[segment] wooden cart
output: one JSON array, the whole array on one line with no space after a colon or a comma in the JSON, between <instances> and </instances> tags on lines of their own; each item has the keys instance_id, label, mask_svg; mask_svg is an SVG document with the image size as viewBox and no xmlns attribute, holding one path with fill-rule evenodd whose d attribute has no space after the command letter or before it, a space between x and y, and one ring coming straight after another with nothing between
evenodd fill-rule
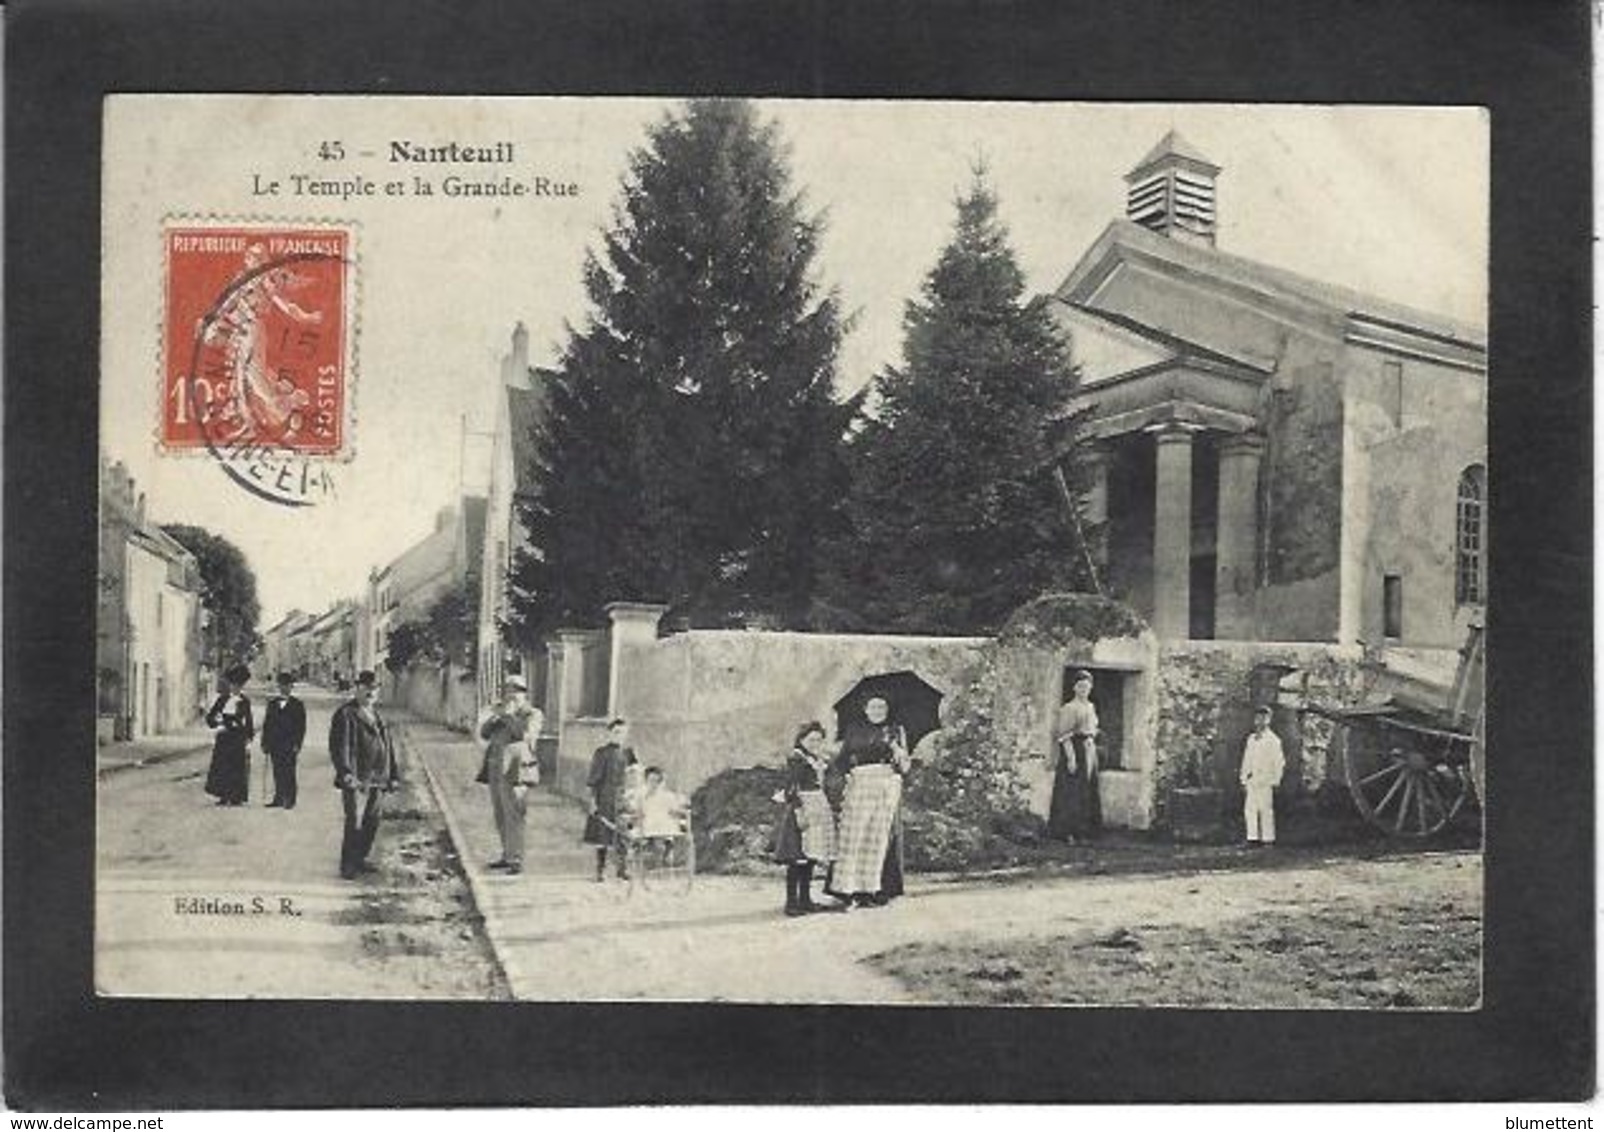
<instances>
[{"instance_id":1,"label":"wooden cart","mask_svg":"<svg viewBox=\"0 0 1604 1132\"><path fill-rule=\"evenodd\" d=\"M1484 646L1481 626L1471 626L1451 685L1444 686L1382 656L1366 661L1369 684L1362 702L1351 706L1308 704L1304 710L1332 720L1336 728L1331 749L1341 757L1348 788L1362 817L1391 837L1425 839L1445 829L1468 805L1477 805L1484 796Z\"/></svg>"}]
</instances>

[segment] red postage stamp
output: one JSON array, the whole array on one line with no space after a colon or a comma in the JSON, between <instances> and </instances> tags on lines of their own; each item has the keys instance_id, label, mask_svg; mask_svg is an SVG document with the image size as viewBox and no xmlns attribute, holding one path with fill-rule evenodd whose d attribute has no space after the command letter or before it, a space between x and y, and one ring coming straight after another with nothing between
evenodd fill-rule
<instances>
[{"instance_id":1,"label":"red postage stamp","mask_svg":"<svg viewBox=\"0 0 1604 1132\"><path fill-rule=\"evenodd\" d=\"M165 230L166 298L160 440L165 451L205 450L231 461L268 451L281 459L340 456L346 448L349 430L351 231L340 227L240 226L170 227Z\"/></svg>"}]
</instances>

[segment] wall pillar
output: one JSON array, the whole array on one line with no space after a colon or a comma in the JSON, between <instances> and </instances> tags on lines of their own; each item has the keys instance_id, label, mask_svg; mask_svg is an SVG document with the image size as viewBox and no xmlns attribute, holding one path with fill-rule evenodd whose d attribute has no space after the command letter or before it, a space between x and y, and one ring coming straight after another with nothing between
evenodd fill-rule
<instances>
[{"instance_id":1,"label":"wall pillar","mask_svg":"<svg viewBox=\"0 0 1604 1132\"><path fill-rule=\"evenodd\" d=\"M551 638L546 641L547 664L545 685L542 694L543 698L541 704L545 716L544 723L545 733L556 733L560 723L565 717L563 709L563 694L565 666L565 647L560 638Z\"/></svg>"},{"instance_id":2,"label":"wall pillar","mask_svg":"<svg viewBox=\"0 0 1604 1132\"><path fill-rule=\"evenodd\" d=\"M627 685L623 680L627 655L630 650L652 645L656 640L658 624L669 607L661 604L629 602L620 602L607 605L605 610L611 622L608 703L608 716L619 717L625 714L625 692Z\"/></svg>"},{"instance_id":3,"label":"wall pillar","mask_svg":"<svg viewBox=\"0 0 1604 1132\"><path fill-rule=\"evenodd\" d=\"M1216 576L1216 637L1224 639L1257 640L1256 612L1259 472L1265 444L1263 437L1249 432L1225 438L1219 446L1219 468Z\"/></svg>"},{"instance_id":4,"label":"wall pillar","mask_svg":"<svg viewBox=\"0 0 1604 1132\"><path fill-rule=\"evenodd\" d=\"M585 703L585 657L594 637L588 630L563 629L558 631L556 645L560 655L559 676L558 712L560 720L565 722L581 716Z\"/></svg>"},{"instance_id":5,"label":"wall pillar","mask_svg":"<svg viewBox=\"0 0 1604 1132\"><path fill-rule=\"evenodd\" d=\"M1170 426L1155 432L1156 460L1153 555L1153 629L1161 640L1184 640L1189 637L1193 448L1192 429Z\"/></svg>"}]
</instances>

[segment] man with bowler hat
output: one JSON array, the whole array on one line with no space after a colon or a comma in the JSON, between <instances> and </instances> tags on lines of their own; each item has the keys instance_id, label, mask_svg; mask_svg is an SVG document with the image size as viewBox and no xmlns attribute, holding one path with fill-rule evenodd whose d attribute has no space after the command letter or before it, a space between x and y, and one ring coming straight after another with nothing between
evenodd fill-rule
<instances>
[{"instance_id":1,"label":"man with bowler hat","mask_svg":"<svg viewBox=\"0 0 1604 1132\"><path fill-rule=\"evenodd\" d=\"M277 694L269 698L261 734L262 745L271 762L275 793L266 806L293 809L297 800L297 759L304 740L306 721L304 704L292 694L294 675L286 671L277 675Z\"/></svg>"},{"instance_id":2,"label":"man with bowler hat","mask_svg":"<svg viewBox=\"0 0 1604 1132\"><path fill-rule=\"evenodd\" d=\"M399 783L399 770L388 729L376 707L376 680L374 672L366 669L357 676L353 697L335 712L330 728L329 749L335 772L335 786L341 790L345 819L340 868L341 876L348 879L377 869L367 861L381 820L381 794L394 790Z\"/></svg>"}]
</instances>

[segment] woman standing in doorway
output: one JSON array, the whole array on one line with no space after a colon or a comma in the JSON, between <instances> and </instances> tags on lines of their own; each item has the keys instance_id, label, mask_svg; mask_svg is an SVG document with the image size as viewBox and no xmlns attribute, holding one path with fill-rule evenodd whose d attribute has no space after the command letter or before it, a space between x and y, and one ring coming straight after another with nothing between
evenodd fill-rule
<instances>
[{"instance_id":1,"label":"woman standing in doorway","mask_svg":"<svg viewBox=\"0 0 1604 1132\"><path fill-rule=\"evenodd\" d=\"M204 791L216 798L218 805L239 806L248 799L249 759L247 747L255 733L251 705L243 690L250 677L249 669L237 663L224 673L224 688L204 717L207 725L217 731Z\"/></svg>"},{"instance_id":2,"label":"woman standing in doorway","mask_svg":"<svg viewBox=\"0 0 1604 1132\"><path fill-rule=\"evenodd\" d=\"M1101 820L1096 743L1098 720L1096 709L1091 700L1093 680L1089 671L1077 670L1072 679L1072 697L1061 709L1055 737L1057 759L1048 824L1049 836L1065 840L1088 839L1100 832Z\"/></svg>"}]
</instances>

